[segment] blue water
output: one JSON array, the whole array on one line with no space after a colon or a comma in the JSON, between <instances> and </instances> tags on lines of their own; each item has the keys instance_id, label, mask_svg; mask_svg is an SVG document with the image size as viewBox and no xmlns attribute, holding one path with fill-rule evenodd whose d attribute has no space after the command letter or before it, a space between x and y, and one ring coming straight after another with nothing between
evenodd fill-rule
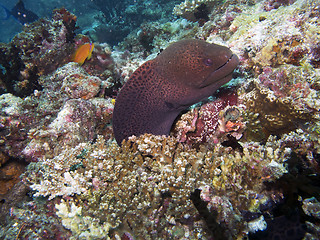
<instances>
[{"instance_id":1,"label":"blue water","mask_svg":"<svg viewBox=\"0 0 320 240\"><path fill-rule=\"evenodd\" d=\"M48 0L39 1L31 0L24 0L25 8L37 14L40 18L44 17L51 18L53 9L58 8L64 7L77 16L79 20L84 18L88 18L88 16L98 12L94 5L92 1L84 0L75 1L75 0L70 1ZM6 20L0 20L0 33L1 31L0 40L2 42L9 42L16 34L22 30L22 25L15 19L11 16ZM18 1L16 0L1 0L0 3L6 7L10 10L13 8ZM0 17L3 18L6 16L5 12L1 7L0 12ZM86 22L90 25L90 21L81 21ZM83 24L82 28L87 27Z\"/></svg>"},{"instance_id":2,"label":"blue water","mask_svg":"<svg viewBox=\"0 0 320 240\"><path fill-rule=\"evenodd\" d=\"M50 18L54 9L64 7L69 11L77 16L78 33L89 35L93 41L102 42L106 42L112 45L115 45L141 24L148 21L156 21L154 20L173 18L172 11L174 4L182 2L178 0L167 1L159 0L122 0L118 1L112 0L80 0L76 1L40 0L24 0L25 8L35 13L41 18ZM16 34L22 30L22 25L12 16L5 20L2 19L6 16L5 12L1 7L0 12L0 33L0 42L9 42ZM10 10L14 7L18 0L1 0L0 3ZM124 11L129 8L132 9L130 13ZM145 14L146 9L152 10Z\"/></svg>"}]
</instances>

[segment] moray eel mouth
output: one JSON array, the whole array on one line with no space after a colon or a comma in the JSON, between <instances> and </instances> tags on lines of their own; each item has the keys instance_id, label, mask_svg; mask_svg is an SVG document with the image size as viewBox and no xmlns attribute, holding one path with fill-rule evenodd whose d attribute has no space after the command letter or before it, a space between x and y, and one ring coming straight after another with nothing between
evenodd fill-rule
<instances>
[{"instance_id":1,"label":"moray eel mouth","mask_svg":"<svg viewBox=\"0 0 320 240\"><path fill-rule=\"evenodd\" d=\"M238 55L232 54L227 61L207 76L200 85L200 89L210 85L214 84L222 86L228 82L232 79L232 73L239 63L239 60L237 56Z\"/></svg>"}]
</instances>

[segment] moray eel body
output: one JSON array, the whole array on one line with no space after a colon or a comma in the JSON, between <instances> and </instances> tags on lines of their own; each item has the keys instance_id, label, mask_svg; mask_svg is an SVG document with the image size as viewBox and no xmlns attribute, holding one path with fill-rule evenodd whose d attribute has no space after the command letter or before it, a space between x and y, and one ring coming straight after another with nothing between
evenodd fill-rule
<instances>
[{"instance_id":1,"label":"moray eel body","mask_svg":"<svg viewBox=\"0 0 320 240\"><path fill-rule=\"evenodd\" d=\"M138 68L124 85L120 91L117 97L113 114L113 130L116 141L120 145L123 140L133 135L138 136L146 133L150 133L156 135L168 135L175 119L181 111L213 94L218 88L232 79L232 74L239 62L237 56L232 53L230 49L216 44L211 44L201 40L183 40L172 44L154 59L146 62Z\"/></svg>"}]
</instances>

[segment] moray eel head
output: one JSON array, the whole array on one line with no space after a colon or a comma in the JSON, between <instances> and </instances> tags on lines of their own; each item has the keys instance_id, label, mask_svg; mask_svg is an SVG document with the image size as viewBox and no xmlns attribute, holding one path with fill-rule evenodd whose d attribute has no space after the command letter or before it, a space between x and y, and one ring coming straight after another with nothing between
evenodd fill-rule
<instances>
[{"instance_id":1,"label":"moray eel head","mask_svg":"<svg viewBox=\"0 0 320 240\"><path fill-rule=\"evenodd\" d=\"M221 86L231 80L233 71L238 64L238 58L228 48L200 40L183 40L172 44L154 59L148 61L139 67L131 76L129 80L125 83L117 97L113 114L113 127L114 135L119 145L125 139L133 135L139 136L145 133L150 133L156 135L168 135L175 119L181 111L211 95Z\"/></svg>"},{"instance_id":2,"label":"moray eel head","mask_svg":"<svg viewBox=\"0 0 320 240\"><path fill-rule=\"evenodd\" d=\"M162 70L165 69L166 76L177 81L183 81L183 84L196 88L202 88L212 84L222 85L228 82L232 77L232 73L235 67L238 65L239 61L236 55L232 53L229 48L215 44L211 44L201 40L190 39L192 40L182 40L171 45L156 58L158 67Z\"/></svg>"}]
</instances>

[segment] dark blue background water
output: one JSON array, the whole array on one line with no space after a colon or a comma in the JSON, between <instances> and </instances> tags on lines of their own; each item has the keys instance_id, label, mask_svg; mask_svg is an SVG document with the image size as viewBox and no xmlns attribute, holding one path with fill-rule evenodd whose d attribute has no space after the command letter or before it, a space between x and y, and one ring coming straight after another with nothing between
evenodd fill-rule
<instances>
[{"instance_id":1,"label":"dark blue background water","mask_svg":"<svg viewBox=\"0 0 320 240\"><path fill-rule=\"evenodd\" d=\"M161 19L164 21L173 18L172 11L174 5L181 2L181 0L74 0L70 1L48 0L24 0L25 8L34 12L40 17L51 17L53 9L64 7L69 11L77 16L77 24L79 27L78 33L86 34L93 38L92 41L105 42L114 45L121 40L134 29L138 27L144 22L153 21ZM11 16L8 20L0 20L0 42L9 42L15 34L22 30L22 25ZM1 0L0 3L5 6L10 10L14 7L18 0ZM0 12L1 19L5 17L5 12L1 7ZM129 9L131 11L125 11Z\"/></svg>"},{"instance_id":2,"label":"dark blue background water","mask_svg":"<svg viewBox=\"0 0 320 240\"><path fill-rule=\"evenodd\" d=\"M48 0L39 1L31 0L24 0L24 2L26 9L30 10L35 13L40 17L51 17L53 9L63 7L67 8L71 12L77 15L79 19L90 16L98 11L92 2L87 0L80 0L76 1L74 0L70 1ZM0 20L0 42L7 42L18 32L22 31L22 25L11 16L8 20ZM5 6L10 10L13 8L18 1L16 0L0 0L1 4ZM1 7L0 11L0 15L2 18L6 15L4 10ZM86 27L84 24L80 27Z\"/></svg>"}]
</instances>

